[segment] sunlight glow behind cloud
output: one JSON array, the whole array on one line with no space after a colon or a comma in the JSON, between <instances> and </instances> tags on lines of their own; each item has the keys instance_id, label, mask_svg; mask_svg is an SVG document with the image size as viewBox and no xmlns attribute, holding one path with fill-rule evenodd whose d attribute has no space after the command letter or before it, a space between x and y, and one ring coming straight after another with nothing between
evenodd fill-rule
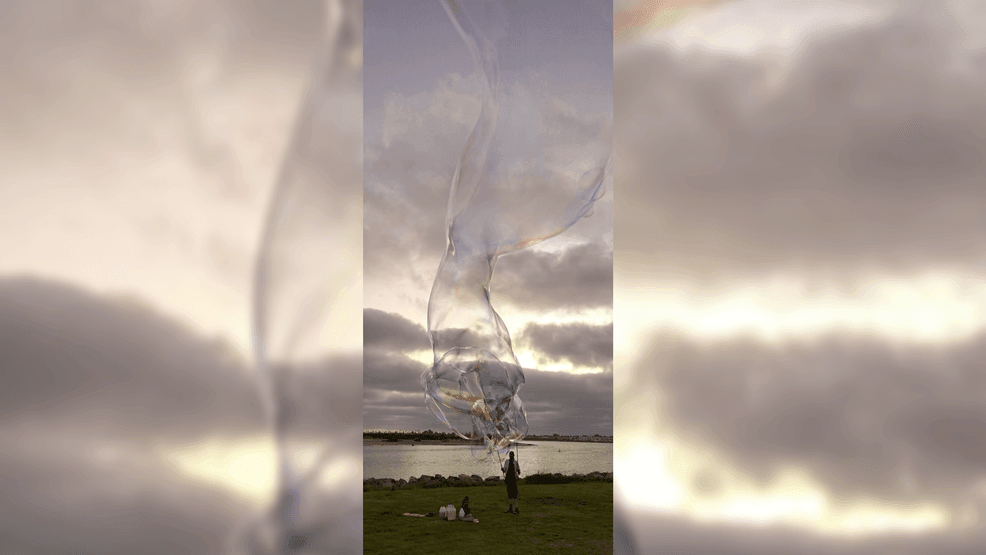
<instances>
[{"instance_id":1,"label":"sunlight glow behind cloud","mask_svg":"<svg viewBox=\"0 0 986 555\"><path fill-rule=\"evenodd\" d=\"M216 438L193 444L163 447L159 449L159 455L166 460L180 473L190 478L222 487L259 507L270 499L274 491L274 445L270 438L259 437L234 441L220 438Z\"/></svg>"},{"instance_id":2,"label":"sunlight glow behind cloud","mask_svg":"<svg viewBox=\"0 0 986 555\"><path fill-rule=\"evenodd\" d=\"M648 347L628 339L651 336L661 329L675 329L700 342L750 334L768 342L817 337L832 332L874 334L893 340L942 344L960 341L986 328L986 286L974 275L932 273L916 276L871 275L857 280L853 287L822 286L788 276L710 292L680 284L636 289L633 310L617 305L617 366L635 367ZM623 475L649 478L632 483L617 481L618 492L630 504L644 510L686 515L698 521L797 526L832 535L855 536L893 532L917 533L973 525L982 519L973 506L962 516L929 499L904 505L879 499L835 499L825 491L824 486L806 472L790 467L769 485L760 484L707 447L685 439L662 423L660 396L653 391L646 395L631 391L619 372L614 383L617 409L615 465ZM697 492L693 483L701 473L713 476L718 489L713 494ZM632 429L619 413L638 410L648 415L633 419ZM617 283L624 288L633 283L631 275L618 276Z\"/></svg>"},{"instance_id":3,"label":"sunlight glow behind cloud","mask_svg":"<svg viewBox=\"0 0 986 555\"><path fill-rule=\"evenodd\" d=\"M733 336L752 335L771 342L797 337L810 337L832 332L872 334L892 340L943 344L961 341L986 328L986 286L980 277L966 274L928 273L914 276L873 275L856 278L849 287L787 276L768 281L750 282L715 291L708 291L682 284L648 285L646 294L635 299L636 310L620 313L619 320L637 329L651 331L669 328L682 331L697 340L719 339ZM620 281L627 284L634 277L621 275ZM618 341L633 334L616 334Z\"/></svg>"},{"instance_id":4,"label":"sunlight glow behind cloud","mask_svg":"<svg viewBox=\"0 0 986 555\"><path fill-rule=\"evenodd\" d=\"M790 468L782 472L769 484L760 484L732 466L719 455L676 437L666 429L652 434L642 434L631 440L619 439L629 447L619 447L615 453L614 469L636 477L647 476L647 480L636 480L630 488L625 481L617 482L618 495L631 505L642 510L686 515L698 521L770 526L784 525L810 529L823 534L841 536L860 536L893 532L916 533L945 529L953 524L953 515L947 508L929 500L902 505L876 499L836 500L820 484L805 472ZM692 485L701 472L716 476L719 486L715 494L701 493Z\"/></svg>"},{"instance_id":5,"label":"sunlight glow behind cloud","mask_svg":"<svg viewBox=\"0 0 986 555\"><path fill-rule=\"evenodd\" d=\"M189 478L220 487L259 507L269 502L274 492L275 479L274 454L274 444L268 436L242 439L214 438L190 444L161 446L156 453L177 472ZM315 482L320 487L337 490L354 481L363 479L361 461L348 457L333 457L319 472ZM318 455L321 444L311 443L306 448L297 450L294 454L299 460L299 466L306 467L312 463ZM102 457L109 454L101 452Z\"/></svg>"}]
</instances>

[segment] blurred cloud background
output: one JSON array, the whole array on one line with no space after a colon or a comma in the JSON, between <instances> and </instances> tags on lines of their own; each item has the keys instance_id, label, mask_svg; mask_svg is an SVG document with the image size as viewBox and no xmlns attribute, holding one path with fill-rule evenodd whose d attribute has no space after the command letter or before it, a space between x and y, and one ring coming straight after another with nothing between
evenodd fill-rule
<instances>
[{"instance_id":1,"label":"blurred cloud background","mask_svg":"<svg viewBox=\"0 0 986 555\"><path fill-rule=\"evenodd\" d=\"M324 1L148 1L104 2L5 2L0 5L0 159L0 201L5 208L0 232L0 363L3 373L0 431L5 448L0 456L0 541L7 553L221 553L231 528L272 499L275 457L263 406L254 386L251 321L254 262L269 204L286 154L298 137L295 124L313 77L313 64L328 15ZM352 360L337 377L323 371L306 374L307 405L325 408L310 425L320 434L327 419L358 418L359 354L322 351ZM359 201L359 183L334 183L307 196L335 198L342 207ZM343 458L327 470L326 487L341 489L338 478L360 473L355 461ZM359 216L350 225L359 235Z\"/></svg>"},{"instance_id":2,"label":"blurred cloud background","mask_svg":"<svg viewBox=\"0 0 986 555\"><path fill-rule=\"evenodd\" d=\"M986 13L977 2L771 2L750 0L697 7L677 18L668 13L678 3L617 2L614 84L615 142L614 259L615 416L617 501L632 537L623 546L641 553L852 553L885 554L980 553L986 548L986 375L981 366L986 311L983 174L986 169Z\"/></svg>"}]
</instances>

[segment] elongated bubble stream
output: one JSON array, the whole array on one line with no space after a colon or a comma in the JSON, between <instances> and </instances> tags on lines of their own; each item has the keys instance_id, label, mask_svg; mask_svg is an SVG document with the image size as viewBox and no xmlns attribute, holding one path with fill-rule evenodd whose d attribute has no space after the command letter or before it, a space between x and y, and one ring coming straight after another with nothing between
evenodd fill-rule
<instances>
[{"instance_id":1,"label":"elongated bubble stream","mask_svg":"<svg viewBox=\"0 0 986 555\"><path fill-rule=\"evenodd\" d=\"M325 469L356 469L362 452L355 450L361 428L361 330L353 331L352 316L361 313L362 295L362 0L325 0L325 32L313 60L313 74L277 178L255 267L253 336L258 382L275 445L276 485L272 506L237 528L230 539L231 553L257 555L296 553L362 553L361 493L354 488L339 487L357 476L333 476Z\"/></svg>"},{"instance_id":2,"label":"elongated bubble stream","mask_svg":"<svg viewBox=\"0 0 986 555\"><path fill-rule=\"evenodd\" d=\"M435 362L421 377L427 409L464 439L484 439L485 450L477 454L481 459L496 451L503 452L528 433L527 414L519 393L526 379L513 351L509 331L491 304L491 282L498 258L558 235L590 212L593 203L600 198L611 161L611 114L585 116L548 93L549 85L538 80L533 67L511 72L511 82L502 82L498 49L489 36L509 34L504 2L495 0L468 2L441 0L448 16L472 56L481 84L480 116L464 146L451 182L446 219L447 248L435 279L428 307L428 326Z\"/></svg>"}]
</instances>

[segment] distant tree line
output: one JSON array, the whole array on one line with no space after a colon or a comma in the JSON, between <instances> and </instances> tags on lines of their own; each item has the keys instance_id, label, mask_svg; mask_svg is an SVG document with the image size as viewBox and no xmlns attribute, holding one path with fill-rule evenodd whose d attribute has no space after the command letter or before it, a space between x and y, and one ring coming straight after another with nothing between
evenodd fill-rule
<instances>
[{"instance_id":1,"label":"distant tree line","mask_svg":"<svg viewBox=\"0 0 986 555\"><path fill-rule=\"evenodd\" d=\"M589 435L569 435L561 434L541 435L529 434L524 438L533 441L555 441L578 442L589 442L612 443L612 436L604 436L599 434Z\"/></svg>"},{"instance_id":2,"label":"distant tree line","mask_svg":"<svg viewBox=\"0 0 986 555\"><path fill-rule=\"evenodd\" d=\"M372 431L363 433L363 438L388 441L402 441L413 440L417 441L428 440L462 440L457 434L450 432L437 432L430 430L424 431Z\"/></svg>"},{"instance_id":3,"label":"distant tree line","mask_svg":"<svg viewBox=\"0 0 986 555\"><path fill-rule=\"evenodd\" d=\"M369 439L394 442L411 440L415 441L432 440L448 441L452 440L463 441L461 437L451 432L437 432L430 430L424 431L364 431L363 435L364 439ZM537 441L554 441L599 442L612 442L612 436L604 436L597 434L591 435L565 435L554 434L550 435L528 435L525 439Z\"/></svg>"}]
</instances>

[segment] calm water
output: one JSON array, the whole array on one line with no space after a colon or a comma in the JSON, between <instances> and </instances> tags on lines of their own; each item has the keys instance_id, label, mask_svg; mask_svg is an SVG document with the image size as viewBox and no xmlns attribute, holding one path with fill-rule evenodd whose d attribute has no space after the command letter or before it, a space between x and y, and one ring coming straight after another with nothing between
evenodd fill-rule
<instances>
[{"instance_id":1,"label":"calm water","mask_svg":"<svg viewBox=\"0 0 986 555\"><path fill-rule=\"evenodd\" d=\"M490 460L476 461L468 445L395 445L391 446L363 446L363 478L380 478L407 479L414 476L441 474L445 476L469 475L476 474L484 477L501 476L496 454L492 455ZM524 440L528 444L517 448L522 476L538 473L564 473L613 472L613 443L541 442Z\"/></svg>"}]
</instances>

